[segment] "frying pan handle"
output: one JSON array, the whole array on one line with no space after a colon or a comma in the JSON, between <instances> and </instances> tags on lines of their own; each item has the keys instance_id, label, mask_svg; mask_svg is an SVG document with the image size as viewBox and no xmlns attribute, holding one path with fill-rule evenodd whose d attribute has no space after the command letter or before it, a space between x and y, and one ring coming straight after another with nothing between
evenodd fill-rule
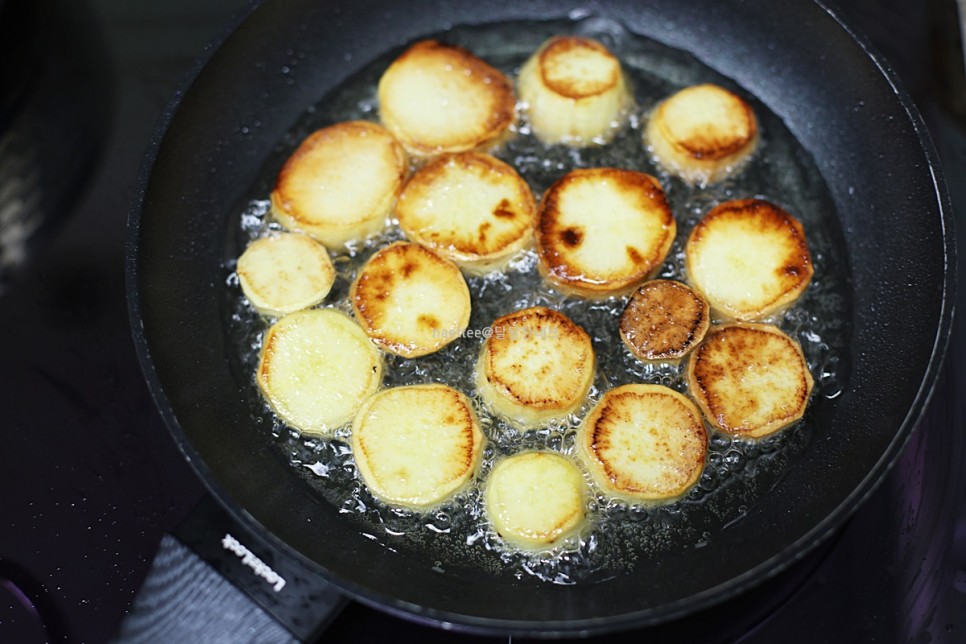
<instances>
[{"instance_id":1,"label":"frying pan handle","mask_svg":"<svg viewBox=\"0 0 966 644\"><path fill-rule=\"evenodd\" d=\"M206 496L172 534L164 536L145 580L114 641L125 644L156 642L201 641L217 643L256 642L288 643L314 640L349 601L336 589L299 563L272 550L237 522L211 497Z\"/></svg>"},{"instance_id":2,"label":"frying pan handle","mask_svg":"<svg viewBox=\"0 0 966 644\"><path fill-rule=\"evenodd\" d=\"M297 642L293 635L211 567L171 535L165 534L144 584L136 597L132 610L124 620L115 641L120 643L196 641L225 642Z\"/></svg>"}]
</instances>

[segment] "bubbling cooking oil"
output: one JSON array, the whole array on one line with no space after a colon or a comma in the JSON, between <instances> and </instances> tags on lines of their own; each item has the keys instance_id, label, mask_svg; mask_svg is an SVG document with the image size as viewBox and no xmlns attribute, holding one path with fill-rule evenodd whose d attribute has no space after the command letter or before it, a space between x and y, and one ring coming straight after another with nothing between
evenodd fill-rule
<instances>
[{"instance_id":1,"label":"bubbling cooking oil","mask_svg":"<svg viewBox=\"0 0 966 644\"><path fill-rule=\"evenodd\" d=\"M637 506L589 492L585 528L546 553L523 552L507 547L488 525L483 508L482 485L497 459L526 450L552 450L575 458L575 434L581 420L607 389L632 382L662 384L686 393L683 365L641 363L624 347L617 332L626 297L590 301L558 292L538 275L534 251L524 251L502 272L467 279L472 295L471 330L484 331L498 316L538 304L564 312L591 335L598 368L589 397L578 411L541 429L521 432L490 412L476 393L472 370L483 342L482 333L461 336L437 353L411 360L386 354L385 387L441 381L469 395L488 439L477 479L452 499L428 514L392 508L374 499L359 479L348 443L348 427L337 430L332 440L305 437L283 424L262 399L254 380L262 337L271 322L254 312L239 289L233 263L250 241L280 228L271 218L268 198L276 173L292 150L313 130L347 119L377 119L376 82L393 58L388 55L368 65L308 109L276 149L226 237L226 333L233 351L232 369L241 387L248 387L252 419L281 450L305 484L357 526L361 535L393 550L420 551L435 570L471 566L494 574L564 585L606 579L634 567L642 559L709 544L720 530L741 519L806 449L815 449L809 413L793 426L757 442L711 432L705 472L685 497L665 505ZM754 197L771 200L795 215L803 224L815 267L814 279L796 305L769 320L800 341L816 384L810 406L829 404L847 387L850 297L844 241L829 193L812 159L775 114L757 100L686 53L631 33L613 21L587 16L577 20L507 23L454 29L427 36L466 47L514 79L527 57L548 37L569 32L600 40L623 61L637 105L609 143L580 149L538 142L522 119L510 140L493 153L516 168L538 198L558 177L575 168L608 166L648 172L660 180L678 223L677 237L658 277L684 280L684 243L697 221L713 206L725 200ZM655 166L641 142L648 111L666 96L686 86L710 81L737 91L753 105L762 129L758 151L738 175L709 187L691 187ZM349 288L358 270L374 251L404 236L395 224L335 260L338 277L323 305L350 313Z\"/></svg>"}]
</instances>

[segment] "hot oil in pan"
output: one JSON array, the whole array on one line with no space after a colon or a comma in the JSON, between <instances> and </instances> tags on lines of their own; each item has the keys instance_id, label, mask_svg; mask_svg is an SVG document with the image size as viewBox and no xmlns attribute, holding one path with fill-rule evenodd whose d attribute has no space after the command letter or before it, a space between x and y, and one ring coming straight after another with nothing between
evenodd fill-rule
<instances>
[{"instance_id":1,"label":"hot oil in pan","mask_svg":"<svg viewBox=\"0 0 966 644\"><path fill-rule=\"evenodd\" d=\"M581 418L607 389L630 382L661 383L686 392L681 366L640 364L624 347L616 330L626 299L591 302L559 294L540 279L532 251L513 263L507 271L469 280L473 307L469 330L484 330L500 314L540 304L563 311L592 335L599 368L588 402L566 422L523 434L487 412L477 397L473 400L489 441L477 483L438 510L425 514L392 509L374 500L357 478L344 428L333 441L302 437L279 422L260 397L254 378L261 338L269 323L251 310L237 285L233 261L250 241L278 227L268 216L268 196L279 168L302 139L315 129L346 119L378 119L375 84L398 50L370 64L308 110L277 149L226 243L227 331L235 351L232 364L240 385L249 389L253 417L302 479L368 537L394 550L411 552L442 572L451 568L480 567L494 574L537 578L560 585L607 578L634 567L642 559L704 546L730 524L740 520L796 460L804 449L821 449L814 437L824 430L811 421L820 406L833 405L847 383L850 301L844 241L829 193L811 159L777 117L740 88L689 55L627 32L613 21L589 18L577 21L502 24L453 30L429 36L466 47L513 78L524 61L548 36L574 32L600 40L620 57L631 79L638 106L629 123L608 145L581 149L542 145L522 122L516 137L495 154L518 169L538 197L558 177L575 167L613 166L649 172L661 180L678 221L678 235L659 276L684 280L683 245L692 227L713 205L729 199L759 197L773 201L797 216L804 226L815 266L814 279L796 306L772 320L800 341L816 382L808 414L796 425L758 443L712 434L706 472L684 499L662 507L640 508L598 497L588 500L589 526L580 536L544 555L526 554L506 549L485 523L480 485L498 457L528 449L551 449L573 455L575 430ZM736 177L709 188L691 188L655 168L641 145L641 125L648 111L660 100L684 86L711 81L735 90L751 101L761 123L762 140L753 161ZM385 386L444 381L472 396L475 392L472 368L483 340L479 337L462 337L436 354L411 360L387 355ZM347 291L358 269L375 250L403 236L396 227L336 261L339 277L324 305L351 312Z\"/></svg>"}]
</instances>

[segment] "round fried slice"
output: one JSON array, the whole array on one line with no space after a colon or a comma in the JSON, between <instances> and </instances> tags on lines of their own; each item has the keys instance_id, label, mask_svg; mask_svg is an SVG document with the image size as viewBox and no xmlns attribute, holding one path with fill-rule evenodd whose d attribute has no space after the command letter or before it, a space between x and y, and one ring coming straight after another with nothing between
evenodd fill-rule
<instances>
[{"instance_id":1,"label":"round fried slice","mask_svg":"<svg viewBox=\"0 0 966 644\"><path fill-rule=\"evenodd\" d=\"M565 143L578 146L605 142L611 138L633 101L620 62L607 48L597 41L577 36L560 36L551 39L542 45L525 64L521 70L518 82L520 97L526 104L532 129L538 138L549 143Z\"/></svg>"},{"instance_id":2,"label":"round fried slice","mask_svg":"<svg viewBox=\"0 0 966 644\"><path fill-rule=\"evenodd\" d=\"M497 463L487 478L484 497L487 516L494 530L508 543L521 549L532 550L548 549L575 532L585 523L586 485L579 468L567 458L553 452L525 452L505 458Z\"/></svg>"},{"instance_id":3,"label":"round fried slice","mask_svg":"<svg viewBox=\"0 0 966 644\"><path fill-rule=\"evenodd\" d=\"M728 318L745 321L758 319L781 310L796 300L806 288L813 274L813 267L803 228L799 221L774 204L758 199L724 202L710 211L693 229L686 245L686 269L690 281L708 300L713 310Z\"/></svg>"},{"instance_id":4,"label":"round fried slice","mask_svg":"<svg viewBox=\"0 0 966 644\"><path fill-rule=\"evenodd\" d=\"M547 190L541 202L536 238L541 270L548 280L566 290L582 296L601 297L626 292L656 272L664 260L676 234L676 223L661 186L655 178L645 173L612 168L575 169L557 181Z\"/></svg>"},{"instance_id":5,"label":"round fried slice","mask_svg":"<svg viewBox=\"0 0 966 644\"><path fill-rule=\"evenodd\" d=\"M307 233L334 251L345 250L344 245L383 229L408 170L405 152L387 130L377 124L363 121L352 121L337 124L314 132L296 150L282 168L271 196L273 215L286 229Z\"/></svg>"},{"instance_id":6,"label":"round fried slice","mask_svg":"<svg viewBox=\"0 0 966 644\"><path fill-rule=\"evenodd\" d=\"M442 384L428 384L392 388L382 391L368 399L359 410L352 427L351 446L360 475L373 495L392 505L424 510L444 501L462 489L477 471L483 444L483 435L469 400L459 391Z\"/></svg>"},{"instance_id":7,"label":"round fried slice","mask_svg":"<svg viewBox=\"0 0 966 644\"><path fill-rule=\"evenodd\" d=\"M477 383L479 392L494 411L522 428L533 428L554 419L561 418L578 409L586 397L594 378L595 360L591 339L584 330L562 313L543 307L533 307L508 314L493 322L490 337L484 342L477 366Z\"/></svg>"},{"instance_id":8,"label":"round fried slice","mask_svg":"<svg viewBox=\"0 0 966 644\"><path fill-rule=\"evenodd\" d=\"M758 138L758 127L755 115L750 105L732 92L712 84L704 84L686 88L676 93L658 105L651 115L645 130L645 142L660 165L690 184L705 185L717 182L738 171L756 150Z\"/></svg>"},{"instance_id":9,"label":"round fried slice","mask_svg":"<svg viewBox=\"0 0 966 644\"><path fill-rule=\"evenodd\" d=\"M502 73L464 49L430 40L425 40L412 45L388 67L377 85L381 121L414 156L423 156L481 148L499 141L515 119L515 98L511 84Z\"/></svg>"},{"instance_id":10,"label":"round fried slice","mask_svg":"<svg viewBox=\"0 0 966 644\"><path fill-rule=\"evenodd\" d=\"M373 341L386 351L406 357L417 357L437 351L460 336L468 325L471 309L470 292L461 272L455 264L432 251L417 244L398 241L374 254L361 269L350 290L350 297L356 318Z\"/></svg>"},{"instance_id":11,"label":"round fried slice","mask_svg":"<svg viewBox=\"0 0 966 644\"><path fill-rule=\"evenodd\" d=\"M670 280L652 280L644 283L632 295L621 317L619 329L621 338L630 351L640 360L650 362L677 362L701 342L710 324L709 304L705 298L685 284Z\"/></svg>"},{"instance_id":12,"label":"round fried slice","mask_svg":"<svg viewBox=\"0 0 966 644\"><path fill-rule=\"evenodd\" d=\"M805 411L813 385L813 379L799 344L776 327L763 324L734 323L711 329L702 345L697 348L690 358L687 371L688 388L710 423L726 433L756 438L768 435L800 419Z\"/></svg>"},{"instance_id":13,"label":"round fried slice","mask_svg":"<svg viewBox=\"0 0 966 644\"><path fill-rule=\"evenodd\" d=\"M289 314L270 327L265 335L256 377L258 385L272 407L285 422L307 434L329 436L335 429L348 423L364 400L379 388L382 378L382 362L379 352L356 322L346 315L333 309L310 309Z\"/></svg>"},{"instance_id":14,"label":"round fried slice","mask_svg":"<svg viewBox=\"0 0 966 644\"><path fill-rule=\"evenodd\" d=\"M283 233L254 240L238 259L236 271L242 290L254 308L262 314L275 317L313 306L323 300L332 288L335 278L335 269L326 249L307 236L294 233Z\"/></svg>"},{"instance_id":15,"label":"round fried slice","mask_svg":"<svg viewBox=\"0 0 966 644\"><path fill-rule=\"evenodd\" d=\"M578 432L578 452L597 485L608 495L634 502L665 502L679 498L698 481L705 466L708 438L701 413L687 397L665 386L644 384L628 384L608 391L584 420Z\"/></svg>"},{"instance_id":16,"label":"round fried slice","mask_svg":"<svg viewBox=\"0 0 966 644\"><path fill-rule=\"evenodd\" d=\"M536 205L530 188L511 166L487 154L469 152L442 156L431 161L412 176L398 200L396 212L401 227L408 237L450 258L470 273L483 273L499 269L511 258L530 243L535 219Z\"/></svg>"}]
</instances>

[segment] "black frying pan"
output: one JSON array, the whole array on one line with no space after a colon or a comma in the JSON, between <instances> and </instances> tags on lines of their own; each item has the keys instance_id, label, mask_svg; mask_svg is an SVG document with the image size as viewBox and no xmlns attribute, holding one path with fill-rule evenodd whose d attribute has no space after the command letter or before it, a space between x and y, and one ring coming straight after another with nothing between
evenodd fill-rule
<instances>
[{"instance_id":1,"label":"black frying pan","mask_svg":"<svg viewBox=\"0 0 966 644\"><path fill-rule=\"evenodd\" d=\"M850 381L842 395L815 403L809 413L811 444L747 508L742 520L698 515L712 530L707 544L673 543L655 559L639 558L632 572L571 586L552 585L526 576L483 572L471 563L436 572L433 550L399 544L393 550L368 537L309 488L277 449L265 428L252 423L253 387L231 368L233 347L226 338L224 242L251 187L263 175L307 107L367 63L414 40L455 25L560 18L577 8L546 0L527 3L450 0L406 4L361 0L348 5L302 0L264 2L210 58L168 114L142 175L141 207L132 215L128 270L133 329L149 383L173 435L213 493L236 518L280 550L302 560L351 595L394 612L470 629L541 633L601 631L664 621L728 599L787 566L831 533L867 497L898 454L927 401L949 337L954 273L951 221L934 154L910 101L881 62L826 7L807 1L783 3L656 0L648 3L586 2L580 11L618 21L631 31L689 52L757 97L781 119L813 158L826 184L844 235L851 292Z\"/></svg>"}]
</instances>

